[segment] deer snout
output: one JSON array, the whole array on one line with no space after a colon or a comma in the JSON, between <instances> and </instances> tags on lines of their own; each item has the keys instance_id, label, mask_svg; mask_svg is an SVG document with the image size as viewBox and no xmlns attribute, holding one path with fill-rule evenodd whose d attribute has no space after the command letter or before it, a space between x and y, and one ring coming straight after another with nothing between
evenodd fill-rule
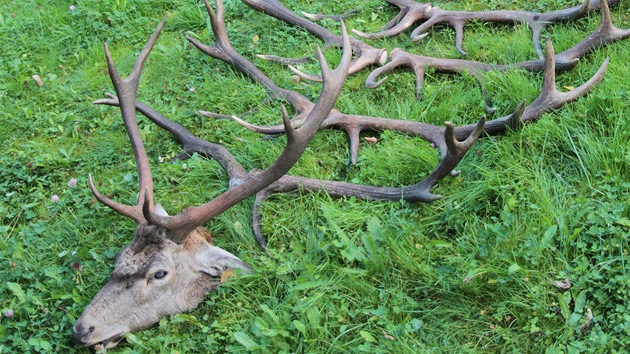
<instances>
[{"instance_id":1,"label":"deer snout","mask_svg":"<svg viewBox=\"0 0 630 354\"><path fill-rule=\"evenodd\" d=\"M89 342L94 330L94 326L87 328L83 328L80 326L75 325L72 329L72 338L78 343L84 345L88 343Z\"/></svg>"}]
</instances>

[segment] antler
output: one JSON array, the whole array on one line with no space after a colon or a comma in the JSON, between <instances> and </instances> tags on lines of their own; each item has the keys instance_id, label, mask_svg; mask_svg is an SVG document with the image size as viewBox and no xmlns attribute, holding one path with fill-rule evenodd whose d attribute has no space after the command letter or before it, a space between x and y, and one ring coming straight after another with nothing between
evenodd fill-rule
<instances>
[{"instance_id":1,"label":"antler","mask_svg":"<svg viewBox=\"0 0 630 354\"><path fill-rule=\"evenodd\" d=\"M289 24L303 28L320 39L324 42L324 48L331 47L341 47L342 43L342 37L334 34L321 26L299 16L292 12L276 0L242 0L245 4L259 11L281 20ZM357 57L351 63L348 74L351 75L370 65L386 63L387 53L385 49L378 49L368 45L361 41L351 38L349 39L353 50ZM294 63L297 61L274 56L258 55L259 58L282 63ZM315 81L321 81L321 77L309 76L295 70L299 75L303 75L308 79ZM298 60L305 60L303 58Z\"/></svg>"},{"instance_id":2,"label":"antler","mask_svg":"<svg viewBox=\"0 0 630 354\"><path fill-rule=\"evenodd\" d=\"M158 215L149 209L145 211L146 219L152 224L157 225L169 230L169 237L176 242L182 242L184 237L192 230L241 201L255 194L282 176L295 164L318 129L320 124L326 119L338 96L345 80L351 59L351 47L345 28L342 22L343 42L343 52L341 62L335 70L330 69L319 47L318 54L324 80L322 92L317 102L308 113L307 117L299 129L293 129L286 112L283 107L283 114L284 128L287 134L287 145L276 161L264 171L250 173L243 183L225 192L213 200L201 206L188 208L177 215L170 217ZM225 50L223 57L234 61L254 67L232 49L229 43L225 29L223 4L220 0L216 0L216 14L207 0L205 2L216 38L216 44L212 47L208 47L214 55L221 56L220 51ZM229 59L225 52L230 54Z\"/></svg>"},{"instance_id":3,"label":"antler","mask_svg":"<svg viewBox=\"0 0 630 354\"><path fill-rule=\"evenodd\" d=\"M334 98L326 99L330 85L335 86L335 98L341 84L328 81L331 75L349 65L350 55L347 41L341 66L331 74L320 53L325 81L323 93L316 105L297 92L280 88L272 81L233 49L226 34L222 6L218 1L216 14L206 1L216 41L215 45L207 46L189 37L191 42L205 53L231 64L255 81L266 87L270 96L284 98L295 107L296 114L293 125L303 124L300 129L294 130L283 108L284 125L274 127L257 127L232 116L232 118L251 129L268 133L288 132L287 146L277 161L264 172L253 171L248 175L228 151L221 146L201 140L176 123L170 121L140 102L135 103L137 109L159 125L174 134L182 143L185 153L196 151L215 158L227 169L230 177L230 190L212 201L202 206L188 209L173 217L161 217L147 210L147 220L170 230L189 230L201 224L246 197L257 193L253 211L253 228L259 242L264 248L265 243L260 227L259 205L272 193L296 191L326 192L332 196L352 196L363 199L396 201L401 199L413 202L429 202L442 197L431 193L431 188L452 172L482 132L495 134L509 127L516 128L526 122L535 120L545 112L558 108L567 102L585 94L600 81L605 71L607 60L590 80L576 89L563 93L557 90L555 82L555 58L551 42L547 38L545 76L541 95L527 107L523 101L512 114L486 122L484 117L475 124L457 127L447 122L445 128L419 122L344 114L332 108ZM289 160L297 160L306 146L301 134L312 136L317 129L337 127L346 131L350 136L352 156L355 160L358 149L359 133L363 130L394 130L420 136L432 143L440 150L440 162L431 174L419 183L403 188L369 186L344 182L328 181L285 175L290 166L281 166ZM96 102L114 105L118 104L117 98L110 95L109 99ZM172 232L178 242L187 231ZM312 123L313 116L317 116L317 123ZM219 115L202 112L211 116Z\"/></svg>"},{"instance_id":4,"label":"antler","mask_svg":"<svg viewBox=\"0 0 630 354\"><path fill-rule=\"evenodd\" d=\"M332 110L329 116L319 128L322 129L334 127L344 131L349 135L351 163L355 164L358 158L359 137L362 130L394 130L420 136L439 147L443 155L446 150L438 127L425 123L385 118L345 114L336 110ZM601 80L607 66L608 60L605 61L597 72L589 81L577 88L566 93L559 93L555 87L556 57L551 42L547 37L546 55L544 63L545 80L540 96L525 109L523 120L528 121L534 120L547 111L561 107L565 103L585 94ZM232 116L231 118L248 129L263 134L274 135L284 133L283 125L266 126L259 126L248 123L236 117ZM466 70L474 74L489 68L487 64L458 60L451 60L452 67L462 71ZM485 133L494 134L504 130L513 115L509 115L487 122L484 128ZM463 140L474 130L474 124L466 126L455 128L457 138ZM411 60L410 65L419 73L424 73L422 67ZM212 117L218 116L204 112L199 113ZM392 61L391 65L400 65L400 61ZM397 51L391 53L396 56ZM416 77L423 78L422 74ZM386 65L383 69L390 68Z\"/></svg>"},{"instance_id":5,"label":"antler","mask_svg":"<svg viewBox=\"0 0 630 354\"><path fill-rule=\"evenodd\" d=\"M361 37L370 39L391 37L400 33L412 26L414 22L421 20L426 21L411 32L410 37L412 41L417 41L427 36L427 30L436 25L442 23L447 24L456 31L456 48L462 56L467 54L463 49L463 35L465 24L471 20L513 24L518 23L526 23L532 31L533 43L534 48L539 58L543 58L540 42L542 30L550 23L574 20L586 15L589 11L599 9L601 5L599 0L584 0L582 5L546 13L512 10L502 10L475 12L443 10L439 7L433 7L429 4L421 4L407 0L386 0L390 3L400 8L399 14L392 20L385 25L385 30L370 34L355 30L351 30ZM620 0L609 0L607 5L611 5L616 3Z\"/></svg>"},{"instance_id":6,"label":"antler","mask_svg":"<svg viewBox=\"0 0 630 354\"><path fill-rule=\"evenodd\" d=\"M468 60L429 57L410 53L400 48L395 48L389 53L389 62L371 71L366 80L366 87L373 88L380 86L387 78L382 76L398 67L407 67L411 69L416 77L416 99L419 100L424 83L425 70L432 68L438 72L455 73L469 73L480 82L485 106L488 113L494 112L485 91L483 76L487 71L503 71L517 68L532 71L539 71L545 68L545 59L539 59L507 64L489 64ZM545 18L562 19L565 15L578 13L578 8L584 8L590 10L601 8L601 20L598 28L579 43L556 56L556 69L560 71L568 70L574 67L580 58L597 48L628 37L630 33L630 29L622 30L615 27L612 23L609 7L607 2L600 3L599 0L593 0L574 8L548 13ZM421 4L408 0L389 1L400 7L401 11L397 16L405 19L400 21L399 25L411 21L407 27L432 7L428 4ZM270 15L295 25L300 25L294 18L300 18L283 7L275 6L275 11ZM304 73L290 66L291 70L303 78L314 81L321 80L318 76ZM308 23L311 27L318 26L318 37L330 37L332 34L326 34L327 30L301 18L301 23ZM491 18L493 12L466 13L470 14L482 14L486 17ZM532 20L543 21L534 13L524 12L529 14ZM387 27L397 31L402 29L389 22ZM619 0L612 0L608 2L614 4Z\"/></svg>"},{"instance_id":7,"label":"antler","mask_svg":"<svg viewBox=\"0 0 630 354\"><path fill-rule=\"evenodd\" d=\"M427 19L429 10L433 8L430 3L424 4L409 0L385 0L400 9L399 13L391 20L385 24L380 31L373 33L367 33L352 29L352 32L361 37L368 39L381 39L395 36L403 32L410 27L417 21ZM427 35L425 32L423 36Z\"/></svg>"},{"instance_id":8,"label":"antler","mask_svg":"<svg viewBox=\"0 0 630 354\"><path fill-rule=\"evenodd\" d=\"M324 80L322 92L316 104L308 102L309 109L302 125L299 129L294 129L283 106L284 128L287 134L287 143L284 150L273 164L263 171L254 171L248 175L230 152L221 146L204 141L194 136L180 125L169 120L148 106L136 101L136 93L143 64L164 25L165 16L139 57L130 76L124 79L119 77L109 51L105 47L110 75L118 96L110 95L108 99L95 101L96 104L119 105L133 149L140 179L140 191L137 205L130 206L117 203L99 193L90 177L90 185L97 199L112 209L141 223L147 223L167 229L167 237L178 243L182 243L191 231L237 203L255 194L282 176L295 164L318 129L323 120L327 117L343 86L351 59L351 48L345 27L342 22L343 52L341 62L335 70L330 69L319 47L318 54ZM211 201L201 206L188 208L173 216L158 215L154 210L152 177L145 149L139 134L136 117L136 109L149 117L161 127L173 133L183 143L184 153L199 151L215 158L226 168L230 177L230 189ZM217 42L211 49L215 55L231 59L255 68L230 47L225 29L223 4L220 0L216 0L216 15L210 4L205 0ZM232 56L222 55L222 50L228 51Z\"/></svg>"},{"instance_id":9,"label":"antler","mask_svg":"<svg viewBox=\"0 0 630 354\"><path fill-rule=\"evenodd\" d=\"M159 24L137 59L130 75L125 78L121 78L116 68L106 43L104 45L109 75L120 101L120 108L126 130L130 139L136 162L139 179L139 192L137 206L130 206L118 203L105 196L98 191L90 174L89 185L96 198L101 202L117 212L134 220L138 223L146 223L147 221L142 211L144 209L153 210L153 184L150 165L137 125L136 110L136 94L142 71L142 67L159 36L167 17L165 16Z\"/></svg>"}]
</instances>

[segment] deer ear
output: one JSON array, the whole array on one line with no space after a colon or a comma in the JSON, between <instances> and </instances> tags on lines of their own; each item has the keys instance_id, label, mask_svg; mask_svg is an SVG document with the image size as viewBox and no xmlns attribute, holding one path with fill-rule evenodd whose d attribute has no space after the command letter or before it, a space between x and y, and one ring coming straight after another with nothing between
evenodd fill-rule
<instances>
[{"instance_id":1,"label":"deer ear","mask_svg":"<svg viewBox=\"0 0 630 354\"><path fill-rule=\"evenodd\" d=\"M232 269L241 269L243 273L251 273L252 271L251 267L234 255L218 247L207 244L200 252L198 252L195 258L197 264L199 268L198 271L205 273L213 277L220 277L225 270Z\"/></svg>"}]
</instances>

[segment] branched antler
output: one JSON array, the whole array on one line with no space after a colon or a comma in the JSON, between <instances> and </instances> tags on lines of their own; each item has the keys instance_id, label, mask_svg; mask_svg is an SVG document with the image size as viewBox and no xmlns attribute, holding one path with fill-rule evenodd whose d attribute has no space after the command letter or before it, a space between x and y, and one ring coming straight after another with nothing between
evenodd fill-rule
<instances>
[{"instance_id":1,"label":"branched antler","mask_svg":"<svg viewBox=\"0 0 630 354\"><path fill-rule=\"evenodd\" d=\"M245 4L259 11L295 26L301 27L321 39L324 43L324 48L333 47L341 47L342 42L340 36L334 34L323 27L315 23L301 17L292 12L276 0L242 0ZM385 49L378 49L368 45L362 41L351 38L350 42L356 58L352 60L349 71L349 76L370 65L377 64L383 64L387 58L387 53ZM294 64L307 59L303 58L295 60L282 58L275 56L259 55L260 58L285 64L290 63ZM319 77L306 75L298 71L298 74L302 75L306 78L315 81L321 81Z\"/></svg>"},{"instance_id":2,"label":"branched antler","mask_svg":"<svg viewBox=\"0 0 630 354\"><path fill-rule=\"evenodd\" d=\"M432 9L432 5L430 3L424 4L409 0L385 0L395 6L396 6L400 9L399 13L392 19L385 24L381 30L375 33L367 33L352 29L352 32L361 37L368 39L381 39L395 36L403 32L412 26L416 21L425 20L429 17L428 11ZM421 35L426 37L426 33Z\"/></svg>"},{"instance_id":3,"label":"branched antler","mask_svg":"<svg viewBox=\"0 0 630 354\"><path fill-rule=\"evenodd\" d=\"M600 0L584 0L583 4L569 8L545 13L513 10L501 10L476 12L444 10L439 7L433 7L429 4L421 4L408 0L386 0L390 3L400 8L399 14L391 21L386 24L384 31L369 34L355 30L351 30L356 34L364 38L372 39L389 37L397 35L413 25L417 21L426 21L413 30L410 36L412 41L417 41L425 37L428 29L438 24L445 23L454 29L456 33L456 48L462 56L467 54L463 49L463 36L465 24L472 20L510 24L521 23L527 24L532 32L534 49L541 60L543 56L540 41L542 30L551 23L574 20L583 17L590 11L601 8ZM620 0L608 0L608 6L616 3Z\"/></svg>"},{"instance_id":4,"label":"branched antler","mask_svg":"<svg viewBox=\"0 0 630 354\"><path fill-rule=\"evenodd\" d=\"M157 40L166 20L166 15L160 23L141 52L130 75L125 78L121 78L116 68L106 43L104 45L109 75L120 100L120 108L126 130L129 137L136 162L139 179L139 192L137 205L131 206L118 203L100 193L94 183L91 175L89 175L89 185L94 195L100 202L121 214L134 220L139 224L147 222L142 210L146 209L153 210L153 184L151 170L146 152L138 129L135 104L136 100L136 94L139 83L143 65Z\"/></svg>"},{"instance_id":5,"label":"branched antler","mask_svg":"<svg viewBox=\"0 0 630 354\"><path fill-rule=\"evenodd\" d=\"M539 59L501 65L484 63L468 60L429 57L410 53L400 48L394 48L389 55L389 61L371 72L366 79L366 86L370 88L379 87L388 77L379 78L397 67L407 67L411 69L416 77L416 99L419 100L423 86L425 72L432 68L439 72L452 73L469 73L480 82L486 111L491 114L494 110L486 97L483 79L484 73L491 71L502 71L516 68L531 71L539 71L545 68L545 60ZM630 29L622 30L613 26L608 3L615 4L618 0L601 3L597 0L591 0L578 7L549 13L543 18L562 19L570 14L581 13L576 9L583 8L588 10L601 9L601 20L597 29L576 45L556 55L556 70L561 71L572 69L581 57L602 46L630 37ZM323 40L336 36L324 28L298 16L274 0L272 10L267 8L260 10L293 25L303 26ZM400 6L401 11L398 15L397 26L393 20L385 26L393 31L403 31L401 27L403 23L411 22L405 28L409 27L413 22L421 18L420 16L431 9L430 4L421 4L408 0L389 1ZM304 79L315 81L322 80L319 76L304 73L290 66L290 69ZM544 25L544 21L528 11L532 19ZM354 46L357 42L362 43L361 47L374 48L360 41L352 41ZM244 2L256 9L261 8L251 4L252 0L244 0ZM467 14L485 14L481 12ZM279 59L274 61L283 62Z\"/></svg>"},{"instance_id":6,"label":"branched antler","mask_svg":"<svg viewBox=\"0 0 630 354\"><path fill-rule=\"evenodd\" d=\"M120 78L106 46L105 47L110 75L118 96L109 95L109 99L95 102L120 106L127 131L129 135L138 167L138 172L140 179L140 192L137 206L126 206L115 202L105 197L97 191L90 177L90 185L96 197L102 202L116 211L135 220L139 224L148 224L158 226L166 230L168 238L177 243L183 243L192 230L241 201L255 194L285 174L297 161L305 150L310 140L319 129L320 124L326 119L340 92L346 77L351 58L351 50L348 36L342 23L343 52L341 61L337 69L331 71L319 47L318 54L324 80L322 91L317 103L308 102L310 106L302 125L297 129L293 128L283 108L284 128L287 135L286 147L275 162L265 170L250 173L241 181L230 179L232 188L204 205L188 208L174 216L165 216L155 211L153 200L153 184L147 156L137 127L136 114L137 109L156 120L160 126L174 133L188 152L195 150L200 146L204 154L216 156L229 173L239 179L244 177L243 169L227 150L214 144L207 143L195 137L179 125L168 120L147 106L136 102L136 93L143 64L156 41L164 24L165 18L160 24L139 57L130 76L124 79ZM235 66L237 62L254 67L232 49L229 43L225 29L223 4L220 0L216 0L216 14L207 0L205 2L217 40L217 45L205 48L223 60L230 60Z\"/></svg>"},{"instance_id":7,"label":"branched antler","mask_svg":"<svg viewBox=\"0 0 630 354\"><path fill-rule=\"evenodd\" d=\"M394 130L419 136L436 145L444 155L446 145L442 137L442 131L432 125L423 123L404 120L346 114L333 109L328 117L322 124L320 129L335 128L345 131L349 135L351 164L357 163L360 131L369 130L379 131L388 130ZM556 94L555 81L556 61L551 41L547 38L546 57L544 63L545 79L540 97L525 108L523 121L533 120L551 109L555 109L585 94L601 80L607 66L608 60L605 61L595 75L582 86L563 94ZM239 118L233 116L232 119L250 130L263 134L274 135L283 133L284 129L282 125L268 126L259 126L246 122ZM494 134L504 130L512 116L511 115L486 122L484 129L485 133ZM472 125L455 128L457 138L463 140L473 131ZM458 133L463 130L466 133Z\"/></svg>"}]
</instances>

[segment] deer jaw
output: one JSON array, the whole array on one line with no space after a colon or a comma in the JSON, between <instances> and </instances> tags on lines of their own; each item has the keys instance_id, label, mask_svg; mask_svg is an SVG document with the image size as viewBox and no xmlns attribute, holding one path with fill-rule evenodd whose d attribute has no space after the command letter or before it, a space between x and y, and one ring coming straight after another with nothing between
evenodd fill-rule
<instances>
[{"instance_id":1,"label":"deer jaw","mask_svg":"<svg viewBox=\"0 0 630 354\"><path fill-rule=\"evenodd\" d=\"M247 272L252 271L248 265L230 253L213 245L209 232L200 227L193 231L183 244L178 244L166 238L166 229L141 223L137 228L133 242L121 250L117 257L115 267L108 282L98 293L84 311L73 328L73 338L81 344L89 346L101 343L106 348L114 347L127 333L145 329L158 322L164 316L180 313L196 307L204 298L206 293L215 289L220 282L221 273L228 269L239 268Z\"/></svg>"}]
</instances>

